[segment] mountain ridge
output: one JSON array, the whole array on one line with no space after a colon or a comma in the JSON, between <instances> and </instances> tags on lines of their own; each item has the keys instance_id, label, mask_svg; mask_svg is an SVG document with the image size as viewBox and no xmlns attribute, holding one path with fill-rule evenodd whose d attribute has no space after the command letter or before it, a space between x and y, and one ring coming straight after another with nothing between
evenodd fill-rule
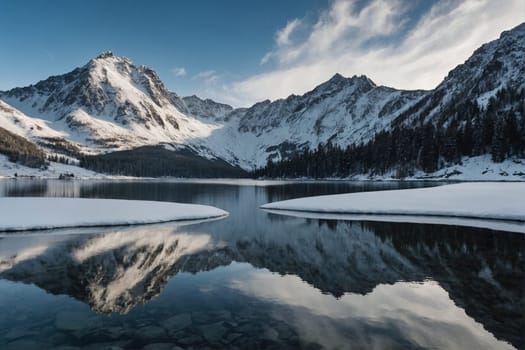
<instances>
[{"instance_id":1,"label":"mountain ridge","mask_svg":"<svg viewBox=\"0 0 525 350\"><path fill-rule=\"evenodd\" d=\"M62 75L52 76L33 85L0 92L0 99L30 118L39 118L65 140L77 146L81 154L100 154L146 146L168 144L178 149L186 148L204 158L220 159L248 171L265 166L268 161L278 162L328 143L343 148L372 142L377 135L400 128L427 125L439 128L455 125L456 130L463 131L468 120L477 117L461 115L462 109L469 109L479 114L489 108L495 109L493 118L497 121L510 108L516 110L518 127L524 118L519 108L519 99L495 106L494 100L501 91L510 90L516 97L525 87L525 63L520 59L525 52L525 23L501 34L500 38L485 44L476 50L470 58L450 71L441 83L433 90L403 90L377 85L365 75L356 75L347 78L338 73L303 95L291 95L283 99L261 101L248 108L237 108L209 99L202 99L196 95L181 97L167 89L155 71L145 66L135 66L130 59L105 52L90 60L87 64ZM492 144L483 146L485 153L489 152ZM448 159L443 165L450 165Z\"/></svg>"}]
</instances>

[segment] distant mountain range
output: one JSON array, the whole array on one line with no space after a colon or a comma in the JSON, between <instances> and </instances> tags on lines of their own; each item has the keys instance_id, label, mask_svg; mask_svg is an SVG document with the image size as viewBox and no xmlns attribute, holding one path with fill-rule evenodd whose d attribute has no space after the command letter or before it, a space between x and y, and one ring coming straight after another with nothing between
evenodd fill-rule
<instances>
[{"instance_id":1,"label":"distant mountain range","mask_svg":"<svg viewBox=\"0 0 525 350\"><path fill-rule=\"evenodd\" d=\"M413 151L407 160L413 170L434 171L461 161L462 157L494 153L496 147L501 147L501 156L491 157L496 162L512 157L523 158L525 150L525 23L501 34L500 38L482 46L463 64L458 66L433 90L406 91L377 85L365 76L344 77L338 74L304 95L292 95L285 99L259 102L249 108L238 108L195 96L181 97L167 89L154 70L144 66L135 66L129 59L106 52L91 60L85 65L63 75L50 77L33 85L0 92L0 128L31 141L49 154L61 155L97 170L142 175L142 169L120 169L107 165L103 153L140 150L144 160L142 167L156 167L146 160L157 150L163 154L166 150L198 159L199 163L218 162L230 175L237 172L241 177L247 171L266 166L268 161L279 162L329 143L342 149L365 144L386 133L392 138L398 130L432 127L436 145L432 151L431 166L425 166L421 160L421 154ZM463 136L468 128L480 131L488 113L493 124L481 145L473 146L466 151L458 149L454 157L445 156L453 142L464 141L439 136L435 130L447 130L451 128ZM172 167L160 169L154 174L181 175L176 170L182 164L174 162ZM497 144L499 120L504 120L502 145ZM376 168L369 166L351 170L367 173ZM424 147L422 139L411 146L418 151ZM386 167L399 167L401 159ZM383 152L383 147L376 143L370 145ZM506 128L516 131L508 136ZM111 161L121 156L116 152ZM207 175L220 176L220 171Z\"/></svg>"}]
</instances>

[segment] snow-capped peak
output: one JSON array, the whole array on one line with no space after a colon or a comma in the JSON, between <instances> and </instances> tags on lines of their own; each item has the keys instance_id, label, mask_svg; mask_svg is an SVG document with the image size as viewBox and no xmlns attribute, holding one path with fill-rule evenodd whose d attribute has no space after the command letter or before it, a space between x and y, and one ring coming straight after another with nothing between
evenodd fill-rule
<instances>
[{"instance_id":1,"label":"snow-capped peak","mask_svg":"<svg viewBox=\"0 0 525 350\"><path fill-rule=\"evenodd\" d=\"M114 57L113 52L109 50L104 52L103 52L96 57L96 59L105 59L107 58Z\"/></svg>"},{"instance_id":2,"label":"snow-capped peak","mask_svg":"<svg viewBox=\"0 0 525 350\"><path fill-rule=\"evenodd\" d=\"M163 142L181 142L189 137L204 137L216 126L204 124L193 118L189 118L172 103L170 94L154 70L145 66L135 66L129 58L117 56L107 51L91 60L87 64L64 75L54 76L30 86L0 93L0 97L28 115L47 119L53 123L53 128L58 129L68 134L69 138L88 145L93 148L113 149L130 148L147 144L157 144Z\"/></svg>"},{"instance_id":3,"label":"snow-capped peak","mask_svg":"<svg viewBox=\"0 0 525 350\"><path fill-rule=\"evenodd\" d=\"M430 122L442 126L465 113L452 112L455 106L474 101L478 103L480 110L486 110L489 100L505 88L515 91L525 88L525 23L503 33L498 40L483 45L464 63L454 68L436 89L428 91L405 91L377 85L366 75L344 76L338 73L312 90L300 96L294 95L274 101L266 100L255 104L250 108L234 109L230 106L194 96L182 97L168 90L154 70L145 66L135 66L130 59L105 52L92 59L85 65L63 75L54 76L30 86L0 93L0 99L29 116L48 120L50 127L74 141L98 151L108 151L162 143L178 144L189 147L204 157L219 158L247 169L263 166L269 159L280 160L306 148L313 149L321 143L329 142L344 147L369 141L379 132L391 130L397 126L410 127ZM459 126L462 120L455 120Z\"/></svg>"}]
</instances>

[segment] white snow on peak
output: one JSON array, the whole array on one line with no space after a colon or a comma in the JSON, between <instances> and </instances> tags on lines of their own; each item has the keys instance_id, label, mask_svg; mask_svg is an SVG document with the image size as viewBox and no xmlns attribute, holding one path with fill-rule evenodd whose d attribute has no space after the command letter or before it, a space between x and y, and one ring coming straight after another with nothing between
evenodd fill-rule
<instances>
[{"instance_id":1,"label":"white snow on peak","mask_svg":"<svg viewBox=\"0 0 525 350\"><path fill-rule=\"evenodd\" d=\"M168 91L156 73L146 66L136 66L127 58L104 52L83 66L61 76L54 76L31 86L0 92L0 98L27 115L49 121L48 126L72 141L85 146L80 149L89 152L103 152L133 148L145 145L170 144L187 147L204 157L212 159L220 158L232 164L248 169L264 166L268 159L278 161L307 148L314 149L321 143L330 143L343 147L367 142L380 132L404 125L409 127L425 121L447 125L457 114L444 112L466 101L476 101L481 108L486 108L490 99L505 87L514 89L525 88L525 59L525 23L511 30L503 33L499 39L483 45L463 64L456 66L436 89L429 91L404 91L377 85L364 75L347 78L338 74L302 96L292 95L285 99L263 101L248 108L234 109L230 106L192 96L182 98ZM457 116L460 125L464 122Z\"/></svg>"},{"instance_id":2,"label":"white snow on peak","mask_svg":"<svg viewBox=\"0 0 525 350\"><path fill-rule=\"evenodd\" d=\"M392 120L419 100L426 93L422 91L402 91L376 85L365 76L346 78L336 73L334 77L302 96L293 95L285 99L274 101L263 101L247 109L234 110L225 119L224 126L216 130L206 139L190 139L188 144L202 148L206 147L213 151L215 155L241 167L248 169L264 166L269 158L279 161L291 153L307 147L312 149L323 143L329 142L345 147L350 144L364 142L372 138L377 131L388 129Z\"/></svg>"},{"instance_id":3,"label":"white snow on peak","mask_svg":"<svg viewBox=\"0 0 525 350\"><path fill-rule=\"evenodd\" d=\"M163 142L184 143L190 138L206 138L215 129L219 127L216 123L203 121L186 115L177 109L164 85L155 72L144 66L137 67L127 58L110 55L105 53L90 61L84 66L64 75L52 77L28 87L14 89L1 94L3 99L27 115L48 120L50 127L69 139L85 145L95 151L127 149L144 145L155 145Z\"/></svg>"}]
</instances>

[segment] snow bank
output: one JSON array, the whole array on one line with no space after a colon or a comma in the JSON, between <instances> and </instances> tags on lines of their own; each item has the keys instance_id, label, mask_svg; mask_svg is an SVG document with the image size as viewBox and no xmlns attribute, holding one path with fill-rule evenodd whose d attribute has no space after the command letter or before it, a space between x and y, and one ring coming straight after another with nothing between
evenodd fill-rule
<instances>
[{"instance_id":1,"label":"snow bank","mask_svg":"<svg viewBox=\"0 0 525 350\"><path fill-rule=\"evenodd\" d=\"M211 206L165 202L103 199L56 198L36 197L5 197L0 199L0 231L15 231L75 227L110 226L146 224L174 221L191 220L198 220L225 216L229 213Z\"/></svg>"},{"instance_id":2,"label":"snow bank","mask_svg":"<svg viewBox=\"0 0 525 350\"><path fill-rule=\"evenodd\" d=\"M16 174L20 177L52 178L58 178L60 174L66 173L70 173L74 174L76 179L85 179L108 178L111 176L97 173L74 165L68 165L54 162L50 162L48 169L31 168L17 163L10 162L5 155L0 154L0 178L12 178Z\"/></svg>"},{"instance_id":3,"label":"snow bank","mask_svg":"<svg viewBox=\"0 0 525 350\"><path fill-rule=\"evenodd\" d=\"M525 222L525 183L462 183L429 188L367 192L302 198L271 203L260 206L264 209L322 213L375 215L408 215L413 220L414 216L468 218L506 220ZM522 231L524 226L518 223Z\"/></svg>"},{"instance_id":4,"label":"snow bank","mask_svg":"<svg viewBox=\"0 0 525 350\"><path fill-rule=\"evenodd\" d=\"M365 181L369 180L380 181L386 180L403 181L475 181L525 181L525 158L513 158L507 159L500 163L493 162L490 154L472 157L465 157L457 164L449 165L436 171L431 173L427 173L420 170L416 172L411 176L401 179L397 177L397 170L392 170L382 175L360 174L356 174L344 179L356 181Z\"/></svg>"},{"instance_id":5,"label":"snow bank","mask_svg":"<svg viewBox=\"0 0 525 350\"><path fill-rule=\"evenodd\" d=\"M493 162L489 154L473 157L466 157L462 159L461 164L452 165L448 167L439 170L431 174L426 174L422 172L416 173L412 178L425 180L442 179L468 181L525 181L525 159L515 158L511 159L507 159L500 163Z\"/></svg>"}]
</instances>

